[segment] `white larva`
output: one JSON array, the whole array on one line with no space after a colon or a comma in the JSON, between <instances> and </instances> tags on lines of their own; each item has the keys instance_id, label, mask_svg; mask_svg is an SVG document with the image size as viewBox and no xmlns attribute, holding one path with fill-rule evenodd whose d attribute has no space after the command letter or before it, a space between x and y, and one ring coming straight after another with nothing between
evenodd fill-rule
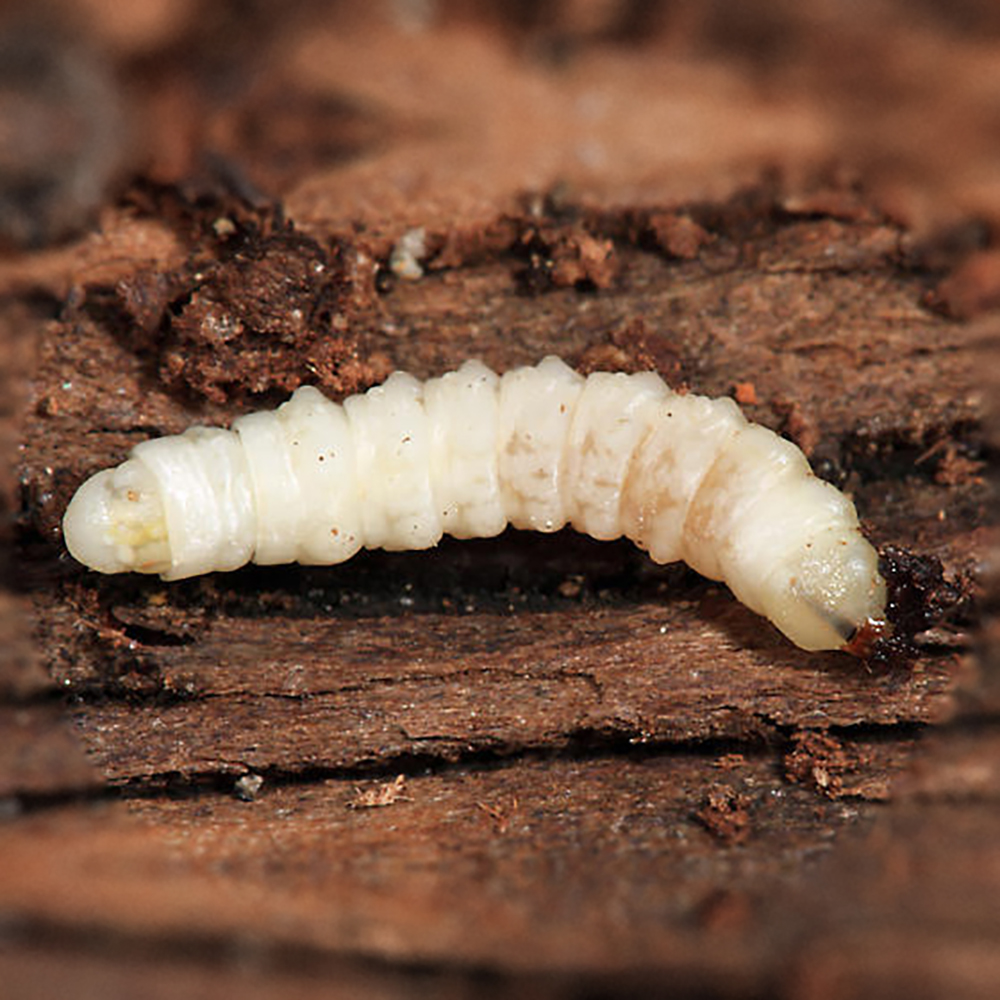
<instances>
[{"instance_id":1,"label":"white larva","mask_svg":"<svg viewBox=\"0 0 1000 1000\"><path fill-rule=\"evenodd\" d=\"M74 496L63 521L66 546L76 559L97 571L157 573L169 580L256 563L332 564L348 559L361 548L418 549L434 546L445 533L462 538L495 536L508 525L550 532L568 524L600 540L627 536L659 563L681 560L708 578L725 581L742 603L773 621L793 642L808 650L842 648L858 631L883 628L887 593L875 551L860 532L855 506L839 490L815 477L800 449L771 431L747 421L732 400L676 394L654 373L596 373L584 378L555 357L499 376L477 361L422 384L404 372L338 406L312 387L302 387L280 408L239 417L230 430L193 427L184 434L141 442L122 465L89 478Z\"/></svg>"}]
</instances>

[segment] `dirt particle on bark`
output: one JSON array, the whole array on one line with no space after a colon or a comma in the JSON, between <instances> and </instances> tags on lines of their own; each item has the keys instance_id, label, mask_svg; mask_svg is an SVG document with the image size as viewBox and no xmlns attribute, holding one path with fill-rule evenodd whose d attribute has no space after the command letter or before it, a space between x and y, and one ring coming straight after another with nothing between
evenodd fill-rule
<instances>
[{"instance_id":1,"label":"dirt particle on bark","mask_svg":"<svg viewBox=\"0 0 1000 1000\"><path fill-rule=\"evenodd\" d=\"M779 397L772 401L771 408L781 421L779 430L799 447L807 457L812 456L821 439L821 433L816 423L796 400Z\"/></svg>"},{"instance_id":2,"label":"dirt particle on bark","mask_svg":"<svg viewBox=\"0 0 1000 1000\"><path fill-rule=\"evenodd\" d=\"M376 782L369 785L356 787L353 798L348 802L348 807L355 810L379 808L387 807L401 801L409 801L409 797L406 793L406 776L401 774L391 781Z\"/></svg>"},{"instance_id":3,"label":"dirt particle on bark","mask_svg":"<svg viewBox=\"0 0 1000 1000\"><path fill-rule=\"evenodd\" d=\"M357 331L371 313L376 299L374 267L364 249L340 238L323 243L297 230L277 205L254 206L237 197L191 197L175 188L145 185L130 196L139 210L159 215L191 245L184 265L166 272L144 265L117 281L114 288L88 287L86 308L117 328L118 337L151 354L159 377L167 384L221 404L274 391L286 393L309 381L333 393L347 394L383 379L392 368L387 358L360 350Z\"/></svg>"},{"instance_id":4,"label":"dirt particle on bark","mask_svg":"<svg viewBox=\"0 0 1000 1000\"><path fill-rule=\"evenodd\" d=\"M527 263L515 274L519 287L526 294L538 295L553 289L569 287L581 290L607 289L612 286L619 272L619 264L612 240L599 238L576 226L538 225L530 224L522 231L513 249L515 254Z\"/></svg>"},{"instance_id":5,"label":"dirt particle on bark","mask_svg":"<svg viewBox=\"0 0 1000 1000\"><path fill-rule=\"evenodd\" d=\"M602 342L587 347L575 361L575 368L584 375L597 371L623 371L631 374L642 371L656 371L673 388L679 388L686 383L684 360L679 345L672 340L668 334L653 330L641 317L610 331Z\"/></svg>"},{"instance_id":6,"label":"dirt particle on bark","mask_svg":"<svg viewBox=\"0 0 1000 1000\"><path fill-rule=\"evenodd\" d=\"M934 460L933 478L937 484L945 486L960 486L968 484L979 484L983 482L982 474L987 466L985 462L971 456L960 443L946 439L942 439L929 448L915 460L914 465L920 465L932 459Z\"/></svg>"},{"instance_id":7,"label":"dirt particle on bark","mask_svg":"<svg viewBox=\"0 0 1000 1000\"><path fill-rule=\"evenodd\" d=\"M899 633L912 636L957 612L971 600L970 588L962 581L946 579L941 561L935 557L910 552L900 547L890 545L882 548L880 555L880 571L887 581L888 595L887 613Z\"/></svg>"},{"instance_id":8,"label":"dirt particle on bark","mask_svg":"<svg viewBox=\"0 0 1000 1000\"><path fill-rule=\"evenodd\" d=\"M734 845L745 843L751 832L750 797L726 785L715 785L710 788L702 805L694 816L707 831L724 843Z\"/></svg>"},{"instance_id":9,"label":"dirt particle on bark","mask_svg":"<svg viewBox=\"0 0 1000 1000\"><path fill-rule=\"evenodd\" d=\"M833 736L814 732L796 733L792 740L792 748L786 755L784 765L786 778L791 782L805 785L830 798L839 798L844 792L844 777L854 772L859 764L856 754Z\"/></svg>"},{"instance_id":10,"label":"dirt particle on bark","mask_svg":"<svg viewBox=\"0 0 1000 1000\"><path fill-rule=\"evenodd\" d=\"M696 259L701 248L712 240L711 234L688 215L677 213L656 213L649 218L649 226L656 244L669 256L687 260Z\"/></svg>"}]
</instances>

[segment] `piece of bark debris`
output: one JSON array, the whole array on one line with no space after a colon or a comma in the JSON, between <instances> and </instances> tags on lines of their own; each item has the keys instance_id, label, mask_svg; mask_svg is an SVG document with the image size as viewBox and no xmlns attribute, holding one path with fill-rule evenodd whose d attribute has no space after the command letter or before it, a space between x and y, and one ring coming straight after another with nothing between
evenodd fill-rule
<instances>
[{"instance_id":1,"label":"piece of bark debris","mask_svg":"<svg viewBox=\"0 0 1000 1000\"><path fill-rule=\"evenodd\" d=\"M801 406L797 401L780 397L774 399L771 404L771 409L781 420L780 431L799 447L807 457L812 456L821 437L816 421L804 413Z\"/></svg>"},{"instance_id":2,"label":"piece of bark debris","mask_svg":"<svg viewBox=\"0 0 1000 1000\"><path fill-rule=\"evenodd\" d=\"M405 794L406 776L400 773L394 780L386 782L377 782L366 787L356 786L354 796L348 804L348 808L359 810L391 806L399 801L410 801L410 797Z\"/></svg>"},{"instance_id":3,"label":"piece of bark debris","mask_svg":"<svg viewBox=\"0 0 1000 1000\"><path fill-rule=\"evenodd\" d=\"M945 577L943 564L937 557L917 554L897 546L887 545L880 548L879 570L886 581L888 594L887 613L895 628L894 638L898 639L898 650L888 641L884 650L876 649L877 658L891 664L895 653L907 654L913 636L962 614L974 600L975 588L972 580L960 575L953 579Z\"/></svg>"},{"instance_id":4,"label":"piece of bark debris","mask_svg":"<svg viewBox=\"0 0 1000 1000\"><path fill-rule=\"evenodd\" d=\"M573 233L553 249L551 277L553 284L557 287L588 285L601 289L610 288L618 272L618 263L615 255L613 243L609 240L598 239L585 233Z\"/></svg>"},{"instance_id":5,"label":"piece of bark debris","mask_svg":"<svg viewBox=\"0 0 1000 1000\"><path fill-rule=\"evenodd\" d=\"M240 777L234 784L233 791L235 797L245 802L251 802L256 801L264 784L264 779L260 774L250 773Z\"/></svg>"},{"instance_id":6,"label":"piece of bark debris","mask_svg":"<svg viewBox=\"0 0 1000 1000\"><path fill-rule=\"evenodd\" d=\"M937 459L933 475L935 483L945 486L960 486L965 484L982 482L981 474L987 466L985 462L970 457L962 452L961 446L954 442L942 439L923 452L913 463L918 466L933 458Z\"/></svg>"},{"instance_id":7,"label":"piece of bark debris","mask_svg":"<svg viewBox=\"0 0 1000 1000\"><path fill-rule=\"evenodd\" d=\"M516 273L515 278L522 292L531 295L537 295L557 288L572 287L579 289L606 289L612 285L619 272L619 264L612 240L597 238L581 229L550 226L530 226L521 233L513 248L516 255L526 261L526 265Z\"/></svg>"},{"instance_id":8,"label":"piece of bark debris","mask_svg":"<svg viewBox=\"0 0 1000 1000\"><path fill-rule=\"evenodd\" d=\"M316 377L325 384L334 380L341 365L356 355L356 342L344 334L347 324L344 315L350 293L342 247L329 251L316 242L289 229L264 240L249 241L228 258L197 271L182 304L171 318L161 357L160 374L169 384L180 383L216 402L225 402L237 387L256 394L274 388L287 392Z\"/></svg>"},{"instance_id":9,"label":"piece of bark debris","mask_svg":"<svg viewBox=\"0 0 1000 1000\"><path fill-rule=\"evenodd\" d=\"M890 798L889 777L883 773L870 773L874 765L870 755L827 734L804 732L793 736L793 747L785 758L785 775L789 781L807 786L831 799L849 797L880 801Z\"/></svg>"},{"instance_id":10,"label":"piece of bark debris","mask_svg":"<svg viewBox=\"0 0 1000 1000\"><path fill-rule=\"evenodd\" d=\"M687 215L671 213L654 214L649 220L649 227L658 246L669 256L689 260L696 258L701 247L710 242L712 237L706 230Z\"/></svg>"},{"instance_id":11,"label":"piece of bark debris","mask_svg":"<svg viewBox=\"0 0 1000 1000\"><path fill-rule=\"evenodd\" d=\"M643 371L656 371L672 389L679 390L686 382L684 361L679 346L666 335L651 329L640 316L621 326L608 332L603 341L587 347L574 362L575 369L585 376L597 371L620 371L632 374Z\"/></svg>"},{"instance_id":12,"label":"piece of bark debris","mask_svg":"<svg viewBox=\"0 0 1000 1000\"><path fill-rule=\"evenodd\" d=\"M586 581L586 577L579 574L569 574L557 585L557 591L560 596L569 599L575 599L580 597L583 592Z\"/></svg>"},{"instance_id":13,"label":"piece of bark debris","mask_svg":"<svg viewBox=\"0 0 1000 1000\"><path fill-rule=\"evenodd\" d=\"M511 796L509 804L492 805L482 802L476 802L477 807L491 819L495 833L503 835L508 832L513 816L519 811L519 801L517 796Z\"/></svg>"},{"instance_id":14,"label":"piece of bark debris","mask_svg":"<svg viewBox=\"0 0 1000 1000\"><path fill-rule=\"evenodd\" d=\"M392 365L363 347L353 331L375 306L374 264L365 248L341 238L319 241L297 230L284 216L280 205L253 206L235 198L214 198L201 205L173 189L135 187L131 193L137 213L171 224L189 244L187 261L168 272L143 264L111 286L89 285L80 309L89 319L110 328L108 333L153 356L159 377L169 388L187 391L219 404L272 392L287 394L305 383L317 384L329 393L347 395L384 379Z\"/></svg>"},{"instance_id":15,"label":"piece of bark debris","mask_svg":"<svg viewBox=\"0 0 1000 1000\"><path fill-rule=\"evenodd\" d=\"M426 231L422 226L406 231L395 244L390 254L388 265L389 269L396 277L406 281L416 281L423 277L424 273L421 263L426 257L428 252L426 236Z\"/></svg>"},{"instance_id":16,"label":"piece of bark debris","mask_svg":"<svg viewBox=\"0 0 1000 1000\"><path fill-rule=\"evenodd\" d=\"M759 399L753 382L739 382L734 385L734 398L740 405L753 406L759 404Z\"/></svg>"},{"instance_id":17,"label":"piece of bark debris","mask_svg":"<svg viewBox=\"0 0 1000 1000\"><path fill-rule=\"evenodd\" d=\"M785 775L789 781L810 786L815 790L832 798L839 797L843 788L843 774L852 770L856 763L840 741L830 735L809 732L796 734L793 738L793 749L785 756Z\"/></svg>"},{"instance_id":18,"label":"piece of bark debris","mask_svg":"<svg viewBox=\"0 0 1000 1000\"><path fill-rule=\"evenodd\" d=\"M704 804L695 814L695 818L702 824L707 831L720 840L731 845L743 844L751 833L750 797L724 785L715 785L708 791Z\"/></svg>"},{"instance_id":19,"label":"piece of bark debris","mask_svg":"<svg viewBox=\"0 0 1000 1000\"><path fill-rule=\"evenodd\" d=\"M736 770L742 767L746 766L747 762L744 754L738 752L725 754L715 761L713 766L721 770L728 771Z\"/></svg>"}]
</instances>

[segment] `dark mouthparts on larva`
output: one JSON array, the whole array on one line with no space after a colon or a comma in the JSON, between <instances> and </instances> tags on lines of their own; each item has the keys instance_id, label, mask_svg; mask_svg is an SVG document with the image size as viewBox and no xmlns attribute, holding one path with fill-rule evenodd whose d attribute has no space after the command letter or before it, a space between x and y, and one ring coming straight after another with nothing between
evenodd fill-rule
<instances>
[{"instance_id":1,"label":"dark mouthparts on larva","mask_svg":"<svg viewBox=\"0 0 1000 1000\"><path fill-rule=\"evenodd\" d=\"M915 636L945 619L962 604L966 596L961 586L945 578L943 564L935 557L917 554L896 546L888 545L879 549L879 570L887 584L886 620L868 620L851 634L843 650L866 661L871 666L896 667L908 665L917 655Z\"/></svg>"},{"instance_id":2,"label":"dark mouthparts on larva","mask_svg":"<svg viewBox=\"0 0 1000 1000\"><path fill-rule=\"evenodd\" d=\"M804 597L804 599L810 610L829 625L844 641L840 649L845 652L863 659L867 659L873 644L893 630L891 624L883 618L866 618L863 624L859 626L854 622L816 601Z\"/></svg>"},{"instance_id":3,"label":"dark mouthparts on larva","mask_svg":"<svg viewBox=\"0 0 1000 1000\"><path fill-rule=\"evenodd\" d=\"M893 623L885 619L875 619L869 618L861 626L851 629L846 642L841 650L869 662L876 659L889 649L898 639Z\"/></svg>"}]
</instances>

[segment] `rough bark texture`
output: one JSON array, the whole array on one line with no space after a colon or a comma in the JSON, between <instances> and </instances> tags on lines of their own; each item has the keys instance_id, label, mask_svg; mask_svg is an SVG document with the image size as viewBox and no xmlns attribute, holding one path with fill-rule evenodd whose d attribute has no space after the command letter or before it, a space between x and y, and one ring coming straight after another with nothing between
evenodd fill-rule
<instances>
[{"instance_id":1,"label":"rough bark texture","mask_svg":"<svg viewBox=\"0 0 1000 1000\"><path fill-rule=\"evenodd\" d=\"M127 7L103 0L11 8L0 20L0 65L0 444L11 453L0 483L4 582L0 603L0 980L7 997L541 996L986 997L1000 996L1000 671L996 657L995 493L999 194L989 179L999 133L991 88L1000 60L1000 24L992 5L879 5L845 14L838 5L590 2L327 4L312 0L243 9L173 0ZM944 617L920 635L911 664L870 668L841 654L805 654L715 586L680 567L655 567L628 544L517 533L410 554L370 552L334 568L256 568L175 584L86 574L62 552L58 521L75 486L144 438L273 404L303 381L342 397L402 368L426 377L477 356L501 371L551 352L589 369L658 369L672 384L737 398L749 416L796 439L820 473L854 495L873 541L941 560L949 585ZM419 260L397 241L422 226Z\"/></svg>"}]
</instances>

